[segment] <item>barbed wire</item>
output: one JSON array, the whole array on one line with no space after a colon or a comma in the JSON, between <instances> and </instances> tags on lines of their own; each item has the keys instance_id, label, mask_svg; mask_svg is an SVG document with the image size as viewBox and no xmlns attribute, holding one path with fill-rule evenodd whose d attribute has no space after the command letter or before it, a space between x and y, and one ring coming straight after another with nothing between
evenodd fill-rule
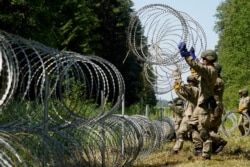
<instances>
[{"instance_id":1,"label":"barbed wire","mask_svg":"<svg viewBox=\"0 0 250 167\"><path fill-rule=\"evenodd\" d=\"M99 57L91 55L92 56L84 56L77 53L71 52L60 51L47 47L40 43L33 41L29 41L23 38L1 31L1 52L4 59L4 63L3 65L8 67L2 69L2 91L5 91L1 98L2 105L7 104L11 97L18 96L21 102L26 99L39 101L42 105L44 102L44 92L45 76L48 75L50 87L48 95L48 99L52 98L59 99L58 102L72 115L77 115L76 107L81 109L80 103L76 104L75 102L71 103L69 101L65 102L65 96L75 96L70 93L74 90L73 84L79 83L79 88L81 90L83 101L86 99L93 99L97 102L100 101L101 91L104 97L108 98L111 105L110 113L117 108L125 88L124 82L121 75L114 65ZM97 112L93 117L97 116L101 110ZM112 110L112 102L114 107ZM109 112L104 113L109 115ZM73 92L77 94L78 92Z\"/></svg>"},{"instance_id":2,"label":"barbed wire","mask_svg":"<svg viewBox=\"0 0 250 167\"><path fill-rule=\"evenodd\" d=\"M13 166L17 165L30 166L129 166L138 159L143 159L161 146L163 142L173 137L174 131L172 123L169 119L162 118L157 120L151 120L144 116L134 115L136 116L114 115L120 106L125 89L124 81L119 71L109 62L95 55L82 55L77 53L57 50L46 46L38 42L27 40L19 36L8 33L0 30L0 73L1 77L0 98L0 103L2 115L0 141L4 149L1 152L0 162L2 166ZM156 93L164 93L171 90L172 70L178 68L184 71L188 68L178 54L176 47L179 41L185 41L188 47L193 45L198 53L206 46L205 34L199 24L186 14L178 11L166 5L156 4L146 6L136 12L130 24L129 33L130 48L137 57L145 62L144 71L151 86L155 85L153 76L157 76L161 82L155 89ZM136 39L137 30L140 26L144 29L138 44ZM156 65L158 70L154 71L149 65ZM166 75L159 75L159 68Z\"/></svg>"},{"instance_id":3,"label":"barbed wire","mask_svg":"<svg viewBox=\"0 0 250 167\"><path fill-rule=\"evenodd\" d=\"M173 78L172 75L172 71L176 69L183 73L189 71L189 67L183 58L179 55L179 51L177 45L182 41L186 42L187 48L194 47L198 60L202 51L206 49L207 45L206 35L203 29L200 24L196 21L188 14L177 10L167 5L163 4L150 4L143 7L137 11L133 13L129 26L128 31L128 45L133 54L139 59L145 62L144 64L145 66L144 71L150 84L154 87L157 94L164 94L170 92L172 89ZM157 83L147 73L149 69L148 67L153 65L157 67L158 72L150 69L150 73L156 74L157 78Z\"/></svg>"},{"instance_id":4,"label":"barbed wire","mask_svg":"<svg viewBox=\"0 0 250 167\"><path fill-rule=\"evenodd\" d=\"M143 116L135 116L115 115L121 105L125 89L124 81L120 73L113 64L95 55L81 55L77 53L65 51L60 51L46 46L38 42L27 40L19 36L0 30L0 65L1 83L0 92L1 104L0 143L3 148L0 153L0 162L1 166L99 166L128 166L132 164L139 158L144 158L159 147L174 131L169 122L164 121L152 120Z\"/></svg>"}]
</instances>

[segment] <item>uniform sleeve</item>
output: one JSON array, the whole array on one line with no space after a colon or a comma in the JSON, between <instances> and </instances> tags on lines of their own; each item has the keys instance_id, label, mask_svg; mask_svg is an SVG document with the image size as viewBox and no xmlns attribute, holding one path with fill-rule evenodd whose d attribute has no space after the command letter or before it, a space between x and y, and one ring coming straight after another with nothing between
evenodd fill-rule
<instances>
[{"instance_id":1,"label":"uniform sleeve","mask_svg":"<svg viewBox=\"0 0 250 167\"><path fill-rule=\"evenodd\" d=\"M180 115L180 117L183 113L183 108L181 107L173 106L173 108L172 108L174 113Z\"/></svg>"},{"instance_id":2,"label":"uniform sleeve","mask_svg":"<svg viewBox=\"0 0 250 167\"><path fill-rule=\"evenodd\" d=\"M204 65L200 62L195 59L194 59L190 56L186 56L185 59L188 65L195 70L197 74L209 82L211 80L211 76L215 75L214 74L214 70L213 70L208 66Z\"/></svg>"},{"instance_id":3,"label":"uniform sleeve","mask_svg":"<svg viewBox=\"0 0 250 167\"><path fill-rule=\"evenodd\" d=\"M193 87L185 85L186 86L183 86L180 88L179 95L180 96L184 98L185 98L185 100L190 102L194 104L198 103L197 102L197 101L199 94L199 88L195 87Z\"/></svg>"},{"instance_id":4,"label":"uniform sleeve","mask_svg":"<svg viewBox=\"0 0 250 167\"><path fill-rule=\"evenodd\" d=\"M244 108L242 109L245 110L250 110L249 108L250 104L250 99L248 95L247 97L246 97L243 99L240 107Z\"/></svg>"}]
</instances>

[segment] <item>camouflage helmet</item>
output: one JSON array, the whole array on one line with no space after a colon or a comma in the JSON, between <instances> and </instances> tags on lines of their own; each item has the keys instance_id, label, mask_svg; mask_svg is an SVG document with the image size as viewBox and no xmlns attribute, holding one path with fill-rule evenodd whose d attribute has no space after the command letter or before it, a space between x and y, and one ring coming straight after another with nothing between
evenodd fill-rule
<instances>
[{"instance_id":1,"label":"camouflage helmet","mask_svg":"<svg viewBox=\"0 0 250 167\"><path fill-rule=\"evenodd\" d=\"M246 89L242 89L241 92L243 95L248 95L248 90Z\"/></svg>"},{"instance_id":2,"label":"camouflage helmet","mask_svg":"<svg viewBox=\"0 0 250 167\"><path fill-rule=\"evenodd\" d=\"M219 72L217 73L220 73L222 69L222 66L216 62L214 64L215 69Z\"/></svg>"},{"instance_id":3,"label":"camouflage helmet","mask_svg":"<svg viewBox=\"0 0 250 167\"><path fill-rule=\"evenodd\" d=\"M238 94L241 94L242 92L241 88L238 92Z\"/></svg>"},{"instance_id":4,"label":"camouflage helmet","mask_svg":"<svg viewBox=\"0 0 250 167\"><path fill-rule=\"evenodd\" d=\"M176 105L182 105L183 103L183 101L181 100L177 100Z\"/></svg>"},{"instance_id":5,"label":"camouflage helmet","mask_svg":"<svg viewBox=\"0 0 250 167\"><path fill-rule=\"evenodd\" d=\"M173 101L176 105L176 102L181 98L177 97L173 99Z\"/></svg>"},{"instance_id":6,"label":"camouflage helmet","mask_svg":"<svg viewBox=\"0 0 250 167\"><path fill-rule=\"evenodd\" d=\"M215 62L217 59L217 55L215 51L211 50L206 50L202 52L201 57L207 59L207 60L211 60Z\"/></svg>"},{"instance_id":7,"label":"camouflage helmet","mask_svg":"<svg viewBox=\"0 0 250 167\"><path fill-rule=\"evenodd\" d=\"M197 82L197 79L192 75L191 75L187 77L187 82Z\"/></svg>"}]
</instances>

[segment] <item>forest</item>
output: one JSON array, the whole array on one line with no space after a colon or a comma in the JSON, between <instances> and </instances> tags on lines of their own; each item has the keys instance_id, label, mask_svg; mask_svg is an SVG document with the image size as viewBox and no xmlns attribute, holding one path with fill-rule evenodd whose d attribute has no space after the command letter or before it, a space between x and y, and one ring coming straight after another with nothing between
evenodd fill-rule
<instances>
[{"instance_id":1,"label":"forest","mask_svg":"<svg viewBox=\"0 0 250 167\"><path fill-rule=\"evenodd\" d=\"M145 81L145 77L143 73L143 63L134 56L129 50L127 42L127 30L132 13L135 12L133 8L133 1L121 0L109 0L105 1L87 0L62 0L51 1L29 0L18 1L8 0L0 0L0 28L5 31L33 40L38 41L46 45L57 49L77 52L81 54L88 55L93 54L101 57L109 61L115 65L123 75L126 85L126 102L127 106L138 103L150 104L152 106L156 105L156 97L154 93L154 89ZM224 102L227 110L237 107L237 93L239 89L245 88L249 88L248 66L249 58L248 54L250 49L248 36L250 31L248 27L249 23L248 14L249 2L246 0L241 1L231 0L227 0L218 6L215 14L216 20L214 27L214 31L219 35L219 41L215 49L219 56L218 62L222 65L222 76L226 83L226 87L224 95Z\"/></svg>"},{"instance_id":2,"label":"forest","mask_svg":"<svg viewBox=\"0 0 250 167\"><path fill-rule=\"evenodd\" d=\"M19 81L26 84L17 87L15 94L24 94L25 102L13 101L1 118L2 137L21 140L25 143L32 143L31 150L35 151L41 148L45 141L53 153L61 148L58 144L53 151L55 141L63 145L63 151L69 148L68 141L73 139L79 139L95 147L94 140L100 136L95 133L105 126L108 138L120 144L120 132L124 131L118 123L114 127L111 122L115 120L127 123L126 131L130 132L133 128L133 137L141 139L138 133L138 125L132 121L138 119L137 123L146 118L137 118L118 117L105 117L109 108L111 112L119 107L115 105L120 102L120 94L116 96L116 92L125 91L125 106L132 108L125 114L134 115L139 114L144 115L145 105L155 108L160 100L156 98L157 92L157 76L151 63L148 68L153 72L144 74L145 62L134 55L136 51L131 51L128 42L128 35L131 19L134 15L133 0L57 0L53 1L45 0L0 0L0 23L1 41L10 41L10 47L14 48L13 54L22 52L21 57L15 57L20 63L17 69L26 73L15 74L15 76L21 76ZM245 88L250 90L249 65L250 38L249 17L250 2L246 0L239 1L235 0L226 0L218 6L215 15L216 19L214 30L220 37L215 49L218 55L218 62L222 67L221 75L225 83L225 89L223 97L224 111L238 108L238 90ZM61 87L56 86L49 90L55 94L44 108L43 93L46 89L42 85L38 74L42 76L42 67L46 65L46 71L55 68L58 63L57 70L62 70L64 66L69 67L73 64L73 69L69 68L63 72L72 74L59 76L53 74L50 79L61 83ZM106 97L107 102L98 96L98 104L108 104L100 110L90 99L78 103L79 98L85 98L84 91L94 93L95 95L102 92L98 89L94 91L85 89L86 85L77 82L75 86L71 84L72 80L66 78L73 75L80 81L86 79L100 84L93 85L95 88L106 87L105 91L115 95ZM141 37L143 33L143 28L139 22L135 35L135 43L139 42L143 46L142 50L147 55L152 47L146 44L147 36ZM103 117L93 120L90 129L80 125L86 125L87 120L99 112L103 113ZM43 135L45 128L49 128L50 140L44 140ZM24 147L19 147L23 156L27 159L33 154L26 154ZM33 101L38 89L41 90L38 101ZM77 70L82 72L91 71L89 75L80 76ZM10 81L10 76L3 75L2 82ZM135 154L140 151L133 149L131 142L127 145ZM47 106L49 110L49 118L43 115ZM15 62L10 57L6 56L4 62ZM47 124L46 119L53 120L49 127L42 126ZM35 63L35 65L26 65L24 59ZM117 85L108 85L105 81L117 82ZM62 156L69 156L71 152L61 152ZM113 107L110 103L113 99L117 100ZM1 94L3 99L3 87L7 85L1 85ZM225 152L231 155L232 151L228 148ZM42 57L27 57L34 54ZM182 19L188 18L187 14L183 15ZM155 111L154 118L160 115ZM59 61L60 55L65 59ZM1 47L7 50L4 43ZM30 79L32 83L24 83ZM152 79L149 84L147 77ZM53 55L53 61L48 55ZM33 73L29 79L28 73ZM97 122L102 119L107 118L102 122ZM237 142L231 145L237 147ZM41 65L39 58L43 58ZM140 141L137 147L141 148ZM68 79L66 83L61 80ZM14 69L11 65L7 68ZM26 85L31 85L28 90ZM13 34L20 37L8 35ZM11 91L8 96L13 95ZM87 148L85 152L90 153ZM36 154L41 155L42 151ZM71 91L66 92L66 88ZM73 125L68 123L73 121ZM244 154L249 152L244 150ZM70 163L75 161L70 159ZM91 85L93 82L86 83ZM134 48L140 50L142 48ZM39 145L35 144L39 141ZM140 166L140 162L136 165Z\"/></svg>"}]
</instances>

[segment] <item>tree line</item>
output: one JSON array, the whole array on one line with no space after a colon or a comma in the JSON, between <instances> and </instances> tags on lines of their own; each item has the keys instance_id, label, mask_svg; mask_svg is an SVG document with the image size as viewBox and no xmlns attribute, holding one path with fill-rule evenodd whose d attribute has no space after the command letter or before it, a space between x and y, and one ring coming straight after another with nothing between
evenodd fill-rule
<instances>
[{"instance_id":1,"label":"tree line","mask_svg":"<svg viewBox=\"0 0 250 167\"><path fill-rule=\"evenodd\" d=\"M222 76L225 81L225 90L223 98L223 102L226 110L229 110L238 108L238 90L245 88L250 91L250 70L249 66L250 58L249 54L250 50L250 28L249 30L250 21L248 16L250 16L249 10L250 10L250 0L240 0L242 1L234 0L224 0L217 8L215 16L216 20L214 28L215 32L218 34L219 38L216 48L216 50L218 53L218 61L222 66Z\"/></svg>"},{"instance_id":2,"label":"tree line","mask_svg":"<svg viewBox=\"0 0 250 167\"><path fill-rule=\"evenodd\" d=\"M121 73L125 81L126 89L125 93L126 107L140 102L154 106L157 101L153 88L145 81L145 77L143 71L143 63L130 53L127 43L127 30L131 16L134 11L133 7L134 3L130 0L42 0L24 0L20 1L12 0L0 0L0 29L1 29L10 33L21 36L27 39L34 40L59 50L73 51L88 56L94 55L99 56L109 61L115 65Z\"/></svg>"},{"instance_id":3,"label":"tree line","mask_svg":"<svg viewBox=\"0 0 250 167\"><path fill-rule=\"evenodd\" d=\"M51 47L61 50L67 50L77 52L86 55L96 55L105 58L116 66L122 74L124 78L126 86L126 105L128 106L140 102L154 106L157 101L153 88L146 82L143 73L143 63L130 53L127 44L127 29L131 16L134 11L132 0L42 0L24 0L20 1L12 0L0 0L0 28L8 32L19 35L25 38L38 41ZM215 49L219 56L218 61L222 66L222 76L226 84L223 100L227 110L237 108L238 102L238 90L242 88L250 88L249 70L250 32L249 26L250 22L249 18L250 0L224 0L217 8L215 15L216 21L214 27L215 32L219 35L219 39Z\"/></svg>"}]
</instances>

